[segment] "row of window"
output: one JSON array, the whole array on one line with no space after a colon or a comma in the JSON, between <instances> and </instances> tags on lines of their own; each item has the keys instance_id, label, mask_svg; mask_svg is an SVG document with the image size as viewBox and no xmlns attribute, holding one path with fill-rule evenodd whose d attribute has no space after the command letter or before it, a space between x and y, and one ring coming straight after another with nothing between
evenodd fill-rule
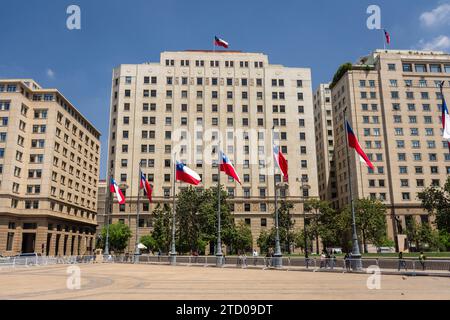
<instances>
[{"instance_id":1,"label":"row of window","mask_svg":"<svg viewBox=\"0 0 450 320\"><path fill-rule=\"evenodd\" d=\"M426 64L422 63L403 63L402 66L402 71L405 72L413 72L424 73L428 72L435 73L450 73L450 64L445 64L443 65L439 63ZM395 71L397 67L396 64L390 63L388 65L388 70L391 71Z\"/></svg>"},{"instance_id":2,"label":"row of window","mask_svg":"<svg viewBox=\"0 0 450 320\"><path fill-rule=\"evenodd\" d=\"M142 107L142 111L146 112L147 111L156 111L157 107L156 103L144 103ZM286 105L273 105L272 108L273 113L286 113ZM180 112L188 112L188 104L180 104ZM249 106L244 104L239 111L243 113L249 113ZM228 113L234 112L234 104L227 104L226 108ZM173 112L173 104L166 104L165 109L166 112ZM197 112L203 112L204 108L203 104L197 104L196 107ZM218 104L211 104L211 112L218 112ZM130 103L124 103L123 111L130 111ZM257 105L257 113L263 113L264 109L263 105ZM298 113L304 113L304 106L297 106ZM113 112L117 112L117 108L115 105L113 108Z\"/></svg>"},{"instance_id":3,"label":"row of window","mask_svg":"<svg viewBox=\"0 0 450 320\"><path fill-rule=\"evenodd\" d=\"M69 106L67 102L58 95L56 95L56 100L53 93L49 93L47 94L33 94L32 99L35 101L55 101L70 114L73 118L98 139L100 137L99 133L95 131L95 130L73 107ZM0 84L0 92L17 92L17 84ZM28 90L24 90L24 88L20 88L22 89L22 94L29 98L29 94Z\"/></svg>"},{"instance_id":4,"label":"row of window","mask_svg":"<svg viewBox=\"0 0 450 320\"><path fill-rule=\"evenodd\" d=\"M226 67L233 68L235 62L236 62L236 66L238 62L239 62L239 67L244 68L248 68L250 64L252 63L248 61L234 61L226 60L228 61L224 61L224 66ZM222 62L218 60L210 60L209 63L210 67L219 67ZM190 65L190 60L185 59L181 59L179 65L183 67L186 67ZM264 64L262 61L254 61L253 64L254 68L263 68ZM175 66L175 60L173 59L166 59L165 62L165 66ZM195 66L198 67L203 67L205 66L205 60L195 60ZM207 64L209 62L207 61L206 61Z\"/></svg>"}]
</instances>

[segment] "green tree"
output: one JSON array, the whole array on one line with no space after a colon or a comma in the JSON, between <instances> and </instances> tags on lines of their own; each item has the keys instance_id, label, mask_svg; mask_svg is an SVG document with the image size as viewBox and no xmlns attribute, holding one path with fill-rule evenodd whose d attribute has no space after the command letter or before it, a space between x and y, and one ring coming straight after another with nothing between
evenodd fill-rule
<instances>
[{"instance_id":1,"label":"green tree","mask_svg":"<svg viewBox=\"0 0 450 320\"><path fill-rule=\"evenodd\" d=\"M379 247L386 237L387 232L386 217L386 207L381 201L376 199L367 198L365 199L359 199L355 201L355 216L357 229L362 238L363 248L365 253L368 253L367 244L369 242Z\"/></svg>"},{"instance_id":2,"label":"green tree","mask_svg":"<svg viewBox=\"0 0 450 320\"><path fill-rule=\"evenodd\" d=\"M122 252L128 246L128 240L131 238L132 234L130 227L121 222L116 223L109 225L109 244L110 250L117 252ZM107 230L107 226L104 226L101 231L102 239L106 239ZM104 245L103 248L104 250Z\"/></svg>"},{"instance_id":3,"label":"green tree","mask_svg":"<svg viewBox=\"0 0 450 320\"><path fill-rule=\"evenodd\" d=\"M329 221L321 216L323 215L327 215L327 217L331 217L335 215L335 211L331 207L329 202L318 199L311 198L304 202L304 208L305 212L309 213L313 213L312 216L308 217L308 226L307 231L308 237L310 237L316 241L316 253L319 254L319 237L321 233L329 232L326 228L333 227L328 224L324 229L321 224Z\"/></svg>"},{"instance_id":4,"label":"green tree","mask_svg":"<svg viewBox=\"0 0 450 320\"><path fill-rule=\"evenodd\" d=\"M158 203L156 207L153 211L153 217L154 215L153 224L153 230L151 235L155 242L155 251L160 251L167 254L170 250L171 240L171 231L172 211L171 207L167 204L162 205Z\"/></svg>"},{"instance_id":5,"label":"green tree","mask_svg":"<svg viewBox=\"0 0 450 320\"><path fill-rule=\"evenodd\" d=\"M418 224L415 219L411 219L407 224L407 234L408 240L414 243L417 251L424 250L432 250L432 251L441 249L445 250L445 244L441 242L442 238L441 237L444 233L441 234L437 231L432 229L428 223L424 223Z\"/></svg>"},{"instance_id":6,"label":"green tree","mask_svg":"<svg viewBox=\"0 0 450 320\"><path fill-rule=\"evenodd\" d=\"M250 227L246 225L243 221L240 221L237 225L234 230L234 236L232 241L233 247L237 252L241 251L243 252L247 252L251 250L252 248L253 240L251 231Z\"/></svg>"},{"instance_id":7,"label":"green tree","mask_svg":"<svg viewBox=\"0 0 450 320\"><path fill-rule=\"evenodd\" d=\"M294 241L295 235L294 226L295 222L290 212L293 208L293 203L288 201L282 200L279 205L278 210L279 224L279 228L280 244L282 251L287 251L290 255L291 251L291 245ZM275 220L275 213L274 211L273 216Z\"/></svg>"},{"instance_id":8,"label":"green tree","mask_svg":"<svg viewBox=\"0 0 450 320\"><path fill-rule=\"evenodd\" d=\"M443 231L450 233L450 176L448 176L445 185L442 187L431 186L418 193L418 197L421 201L424 208L432 215L436 217L435 222L438 230Z\"/></svg>"},{"instance_id":9,"label":"green tree","mask_svg":"<svg viewBox=\"0 0 450 320\"><path fill-rule=\"evenodd\" d=\"M315 238L314 233L312 230L311 226L307 226L306 229L306 244L308 249L308 253L311 253L312 246ZM296 247L300 247L304 252L305 248L305 232L303 229L296 233L295 238L295 243Z\"/></svg>"},{"instance_id":10,"label":"green tree","mask_svg":"<svg viewBox=\"0 0 450 320\"><path fill-rule=\"evenodd\" d=\"M177 251L181 253L189 253L192 251L200 251L201 245L205 244L201 240L201 223L200 225L201 218L199 214L199 208L201 204L202 196L202 192L194 187L190 186L184 189L179 192L176 204L176 212L177 238L176 236L177 244Z\"/></svg>"},{"instance_id":11,"label":"green tree","mask_svg":"<svg viewBox=\"0 0 450 320\"><path fill-rule=\"evenodd\" d=\"M330 247L338 246L342 247L344 251L350 251L351 247L351 216L349 216L345 210L337 211L333 210L329 205L325 205L321 210L320 216L318 220L318 233L320 237L325 248Z\"/></svg>"},{"instance_id":12,"label":"green tree","mask_svg":"<svg viewBox=\"0 0 450 320\"><path fill-rule=\"evenodd\" d=\"M154 252L157 248L156 240L149 234L150 235L145 235L140 238L140 243L141 243L146 246L148 251Z\"/></svg>"},{"instance_id":13,"label":"green tree","mask_svg":"<svg viewBox=\"0 0 450 320\"><path fill-rule=\"evenodd\" d=\"M213 243L215 247L217 240L217 209L218 187L212 187L202 191L200 202L198 210L199 214L200 234L201 239L205 244L209 243ZM235 235L235 227L231 213L230 207L227 202L228 194L221 185L220 189L221 195L221 238L223 243L229 246L233 246L233 238Z\"/></svg>"},{"instance_id":14,"label":"green tree","mask_svg":"<svg viewBox=\"0 0 450 320\"><path fill-rule=\"evenodd\" d=\"M257 240L257 244L260 249L261 254L262 253L267 253L269 249L270 248L274 248L275 246L275 229L273 228L268 231L269 230L262 230Z\"/></svg>"}]
</instances>

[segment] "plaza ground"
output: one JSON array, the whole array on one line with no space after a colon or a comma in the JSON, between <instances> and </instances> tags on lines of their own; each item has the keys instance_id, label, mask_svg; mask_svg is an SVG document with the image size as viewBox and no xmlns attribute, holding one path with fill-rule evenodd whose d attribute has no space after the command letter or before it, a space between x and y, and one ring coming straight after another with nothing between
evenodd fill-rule
<instances>
[{"instance_id":1,"label":"plaza ground","mask_svg":"<svg viewBox=\"0 0 450 320\"><path fill-rule=\"evenodd\" d=\"M70 275L67 271L68 265L41 266L12 269L4 268L0 270L0 299L81 299L85 300L102 299L146 299L150 300L165 299L199 300L212 299L231 299L236 300L259 299L275 300L296 299L412 299L450 299L450 277L381 275L381 290L368 290L366 283L369 275L363 274L293 271L262 270L233 268L195 267L122 264L79 264L81 271L81 288L77 290L67 290L67 280Z\"/></svg>"}]
</instances>

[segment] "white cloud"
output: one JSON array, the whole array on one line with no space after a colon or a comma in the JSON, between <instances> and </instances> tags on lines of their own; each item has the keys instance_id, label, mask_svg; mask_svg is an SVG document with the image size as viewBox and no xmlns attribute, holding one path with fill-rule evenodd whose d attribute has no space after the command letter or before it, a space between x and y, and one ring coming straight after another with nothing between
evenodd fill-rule
<instances>
[{"instance_id":1,"label":"white cloud","mask_svg":"<svg viewBox=\"0 0 450 320\"><path fill-rule=\"evenodd\" d=\"M55 77L55 73L52 69L48 68L46 71L47 76L51 79L54 79Z\"/></svg>"},{"instance_id":2,"label":"white cloud","mask_svg":"<svg viewBox=\"0 0 450 320\"><path fill-rule=\"evenodd\" d=\"M420 22L427 27L433 27L443 25L450 25L450 3L446 3L440 5L431 11L423 12L420 17Z\"/></svg>"},{"instance_id":3,"label":"white cloud","mask_svg":"<svg viewBox=\"0 0 450 320\"><path fill-rule=\"evenodd\" d=\"M443 50L450 49L450 40L449 36L441 35L436 37L430 41L427 42L423 40L423 39L419 41L419 47L423 50Z\"/></svg>"}]
</instances>

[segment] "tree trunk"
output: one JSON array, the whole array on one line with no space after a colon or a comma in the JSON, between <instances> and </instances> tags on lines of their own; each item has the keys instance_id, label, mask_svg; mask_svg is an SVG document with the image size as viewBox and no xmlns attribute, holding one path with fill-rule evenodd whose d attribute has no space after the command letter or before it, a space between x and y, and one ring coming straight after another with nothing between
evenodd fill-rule
<instances>
[{"instance_id":1,"label":"tree trunk","mask_svg":"<svg viewBox=\"0 0 450 320\"><path fill-rule=\"evenodd\" d=\"M365 233L364 229L362 229L362 233L363 249L363 253L367 253L367 247Z\"/></svg>"}]
</instances>

